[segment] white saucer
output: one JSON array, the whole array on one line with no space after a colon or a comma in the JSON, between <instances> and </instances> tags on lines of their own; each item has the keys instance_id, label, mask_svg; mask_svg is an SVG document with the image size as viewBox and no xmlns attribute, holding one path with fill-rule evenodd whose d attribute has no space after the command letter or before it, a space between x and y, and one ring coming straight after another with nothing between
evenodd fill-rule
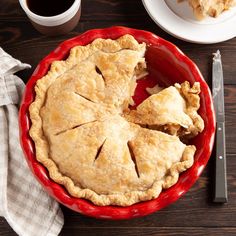
<instances>
[{"instance_id":1,"label":"white saucer","mask_svg":"<svg viewBox=\"0 0 236 236\"><path fill-rule=\"evenodd\" d=\"M236 37L236 7L222 13L219 17L215 18L209 17L201 21L197 21L194 16L192 8L185 2L177 3L177 0L142 0L143 4L151 18L164 30L169 33L176 37L186 41L205 44L218 43Z\"/></svg>"}]
</instances>

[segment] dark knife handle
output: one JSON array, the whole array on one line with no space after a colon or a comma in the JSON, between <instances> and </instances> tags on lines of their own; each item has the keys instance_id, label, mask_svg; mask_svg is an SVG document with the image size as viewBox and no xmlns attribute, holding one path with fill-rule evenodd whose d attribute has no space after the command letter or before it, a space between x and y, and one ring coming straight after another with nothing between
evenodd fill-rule
<instances>
[{"instance_id":1,"label":"dark knife handle","mask_svg":"<svg viewBox=\"0 0 236 236\"><path fill-rule=\"evenodd\" d=\"M216 162L215 185L214 202L224 203L228 201L227 190L227 186L226 167L226 160L225 141L225 126L224 122L217 122L216 133Z\"/></svg>"}]
</instances>

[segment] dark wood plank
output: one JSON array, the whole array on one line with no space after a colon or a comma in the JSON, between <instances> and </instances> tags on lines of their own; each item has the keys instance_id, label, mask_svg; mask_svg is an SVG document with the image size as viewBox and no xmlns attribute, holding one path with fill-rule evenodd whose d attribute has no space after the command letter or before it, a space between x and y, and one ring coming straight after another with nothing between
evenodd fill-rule
<instances>
[{"instance_id":1,"label":"dark wood plank","mask_svg":"<svg viewBox=\"0 0 236 236\"><path fill-rule=\"evenodd\" d=\"M92 228L90 227L70 228L64 227L61 232L59 236L68 236L66 235L75 236L79 235L94 236L117 236L121 235L134 236L138 235L143 236L151 235L156 236L160 236L164 235L166 236L189 235L196 236L200 235L217 236L227 235L228 236L235 235L236 229L235 227L216 227L212 228L206 227L163 227L165 228L159 227L141 227L137 226L135 227L108 227L110 228L96 227ZM0 226L2 229L0 232L0 236L16 236L17 234L10 228L6 226L0 222Z\"/></svg>"},{"instance_id":2,"label":"dark wood plank","mask_svg":"<svg viewBox=\"0 0 236 236\"><path fill-rule=\"evenodd\" d=\"M197 236L201 235L216 236L220 236L224 235L224 234L228 236L235 235L235 232L236 228L201 228L196 228L188 227L190 228L176 227L168 227L164 228L150 227L130 227L124 228L119 227L115 228L110 228L106 229L102 228L81 228L78 230L71 228L67 230L65 228L60 235L62 236L65 235L71 235L71 236L80 234L81 235L91 236L95 235L104 236L113 236L122 235L131 236L136 235L145 236L149 235L156 236L164 236L162 235L169 236L186 235Z\"/></svg>"},{"instance_id":3,"label":"dark wood plank","mask_svg":"<svg viewBox=\"0 0 236 236\"><path fill-rule=\"evenodd\" d=\"M236 147L235 143L236 137L236 86L234 85L226 85L225 88L224 93L225 91L225 108L226 128L226 151L228 154L231 153L236 153Z\"/></svg>"},{"instance_id":4,"label":"dark wood plank","mask_svg":"<svg viewBox=\"0 0 236 236\"><path fill-rule=\"evenodd\" d=\"M17 235L8 224L5 219L0 217L0 236L15 236Z\"/></svg>"}]
</instances>

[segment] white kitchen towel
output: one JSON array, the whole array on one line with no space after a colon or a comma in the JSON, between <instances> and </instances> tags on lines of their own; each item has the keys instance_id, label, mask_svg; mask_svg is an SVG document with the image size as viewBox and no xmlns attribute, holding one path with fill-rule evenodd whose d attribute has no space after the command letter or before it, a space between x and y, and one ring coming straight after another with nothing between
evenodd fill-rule
<instances>
[{"instance_id":1,"label":"white kitchen towel","mask_svg":"<svg viewBox=\"0 0 236 236\"><path fill-rule=\"evenodd\" d=\"M64 218L58 203L49 196L35 178L28 167L21 148L19 141L18 114L18 109L23 91L25 86L21 79L13 74L16 72L26 68L30 68L30 65L22 63L20 61L13 58L0 47L0 215L5 218L16 233L21 236L55 236L59 234L64 223Z\"/></svg>"}]
</instances>

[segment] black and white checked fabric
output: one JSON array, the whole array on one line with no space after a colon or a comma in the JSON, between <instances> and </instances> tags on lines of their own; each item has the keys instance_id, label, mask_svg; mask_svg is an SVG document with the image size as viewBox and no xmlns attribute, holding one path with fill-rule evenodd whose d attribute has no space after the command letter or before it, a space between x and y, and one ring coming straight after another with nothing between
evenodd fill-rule
<instances>
[{"instance_id":1,"label":"black and white checked fabric","mask_svg":"<svg viewBox=\"0 0 236 236\"><path fill-rule=\"evenodd\" d=\"M18 235L27 236L55 236L59 234L64 223L64 219L58 203L47 195L30 171L25 160L19 143L18 112L18 106L25 86L23 82L16 76L12 74L26 68L30 68L30 66L22 63L9 55L0 48L0 216L4 217Z\"/></svg>"}]
</instances>

